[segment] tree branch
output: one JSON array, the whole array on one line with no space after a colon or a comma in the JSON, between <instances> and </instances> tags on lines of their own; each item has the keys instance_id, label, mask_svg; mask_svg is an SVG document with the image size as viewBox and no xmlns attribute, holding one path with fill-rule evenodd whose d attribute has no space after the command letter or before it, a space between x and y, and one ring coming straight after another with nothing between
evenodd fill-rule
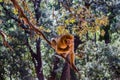
<instances>
[{"instance_id":1,"label":"tree branch","mask_svg":"<svg viewBox=\"0 0 120 80\"><path fill-rule=\"evenodd\" d=\"M36 58L36 54L35 53L32 49L28 41L28 38L25 43L29 50L30 50L31 54L34 58Z\"/></svg>"},{"instance_id":2,"label":"tree branch","mask_svg":"<svg viewBox=\"0 0 120 80\"><path fill-rule=\"evenodd\" d=\"M30 30L31 30L35 31L38 35L42 36L45 41L50 45L51 45L51 42L48 40L47 39L43 33L37 28L39 27L34 26L29 20L24 13L22 9L18 4L16 0L11 0L15 8L19 11L19 15L20 19L21 19L25 22L24 23L30 26Z\"/></svg>"},{"instance_id":3,"label":"tree branch","mask_svg":"<svg viewBox=\"0 0 120 80\"><path fill-rule=\"evenodd\" d=\"M7 36L6 35L2 30L0 30L0 34L2 37L3 41L3 45L7 47L12 51L14 51L10 45L8 43L6 39Z\"/></svg>"},{"instance_id":4,"label":"tree branch","mask_svg":"<svg viewBox=\"0 0 120 80\"><path fill-rule=\"evenodd\" d=\"M60 80L70 80L70 66L68 62L65 62L62 72ZM68 56L67 56L66 60L69 61Z\"/></svg>"}]
</instances>

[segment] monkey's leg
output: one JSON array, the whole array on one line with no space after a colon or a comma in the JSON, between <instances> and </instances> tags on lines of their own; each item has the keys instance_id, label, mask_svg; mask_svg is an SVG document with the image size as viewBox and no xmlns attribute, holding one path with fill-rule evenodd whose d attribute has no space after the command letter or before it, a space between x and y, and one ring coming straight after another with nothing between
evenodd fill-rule
<instances>
[{"instance_id":1,"label":"monkey's leg","mask_svg":"<svg viewBox=\"0 0 120 80\"><path fill-rule=\"evenodd\" d=\"M70 61L70 65L73 70L78 73L78 74L80 78L80 74L78 69L76 68L75 63L75 54L72 52L69 56Z\"/></svg>"},{"instance_id":2,"label":"monkey's leg","mask_svg":"<svg viewBox=\"0 0 120 80\"><path fill-rule=\"evenodd\" d=\"M75 55L72 51L69 56L70 56L70 64L75 64Z\"/></svg>"}]
</instances>

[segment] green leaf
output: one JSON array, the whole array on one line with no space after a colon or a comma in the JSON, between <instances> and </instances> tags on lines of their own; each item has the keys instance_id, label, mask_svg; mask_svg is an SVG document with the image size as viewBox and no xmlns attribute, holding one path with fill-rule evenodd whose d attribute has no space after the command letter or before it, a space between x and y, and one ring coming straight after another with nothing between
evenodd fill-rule
<instances>
[{"instance_id":1,"label":"green leaf","mask_svg":"<svg viewBox=\"0 0 120 80\"><path fill-rule=\"evenodd\" d=\"M0 2L3 2L3 0L0 0Z\"/></svg>"}]
</instances>

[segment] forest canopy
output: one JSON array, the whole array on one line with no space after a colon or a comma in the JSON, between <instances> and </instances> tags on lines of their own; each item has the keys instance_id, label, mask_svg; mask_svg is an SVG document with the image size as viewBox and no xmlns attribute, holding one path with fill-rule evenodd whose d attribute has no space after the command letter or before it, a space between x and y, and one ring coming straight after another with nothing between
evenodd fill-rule
<instances>
[{"instance_id":1,"label":"forest canopy","mask_svg":"<svg viewBox=\"0 0 120 80\"><path fill-rule=\"evenodd\" d=\"M120 78L120 0L0 0L0 80L119 80ZM58 51L61 47L62 45L62 53ZM67 45L67 51L64 50ZM74 60L75 57L75 62Z\"/></svg>"}]
</instances>

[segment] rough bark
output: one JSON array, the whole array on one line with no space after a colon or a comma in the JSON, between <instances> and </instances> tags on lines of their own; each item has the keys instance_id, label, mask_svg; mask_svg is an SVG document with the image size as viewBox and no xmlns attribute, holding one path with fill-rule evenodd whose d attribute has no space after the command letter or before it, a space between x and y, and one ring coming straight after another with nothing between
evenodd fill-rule
<instances>
[{"instance_id":1,"label":"rough bark","mask_svg":"<svg viewBox=\"0 0 120 80\"><path fill-rule=\"evenodd\" d=\"M42 69L42 63L41 54L40 50L41 52L40 46L41 40L39 39L37 40L36 41L36 54L37 52L36 56L37 54L36 59L37 63L36 67L36 71L38 79L40 80L44 80L43 70Z\"/></svg>"},{"instance_id":2,"label":"rough bark","mask_svg":"<svg viewBox=\"0 0 120 80\"><path fill-rule=\"evenodd\" d=\"M39 80L44 80L44 77L42 67L42 62L41 51L40 53L41 50L40 45L41 41L40 38L38 39L36 39L36 51L37 55L36 59L38 64L37 63L36 70L37 76ZM41 16L40 7L41 0L32 0L34 5L34 9L35 13L36 21L38 23Z\"/></svg>"},{"instance_id":3,"label":"rough bark","mask_svg":"<svg viewBox=\"0 0 120 80\"><path fill-rule=\"evenodd\" d=\"M70 80L70 67L68 62L65 62L62 72L60 80ZM68 60L68 57L67 58Z\"/></svg>"}]
</instances>

